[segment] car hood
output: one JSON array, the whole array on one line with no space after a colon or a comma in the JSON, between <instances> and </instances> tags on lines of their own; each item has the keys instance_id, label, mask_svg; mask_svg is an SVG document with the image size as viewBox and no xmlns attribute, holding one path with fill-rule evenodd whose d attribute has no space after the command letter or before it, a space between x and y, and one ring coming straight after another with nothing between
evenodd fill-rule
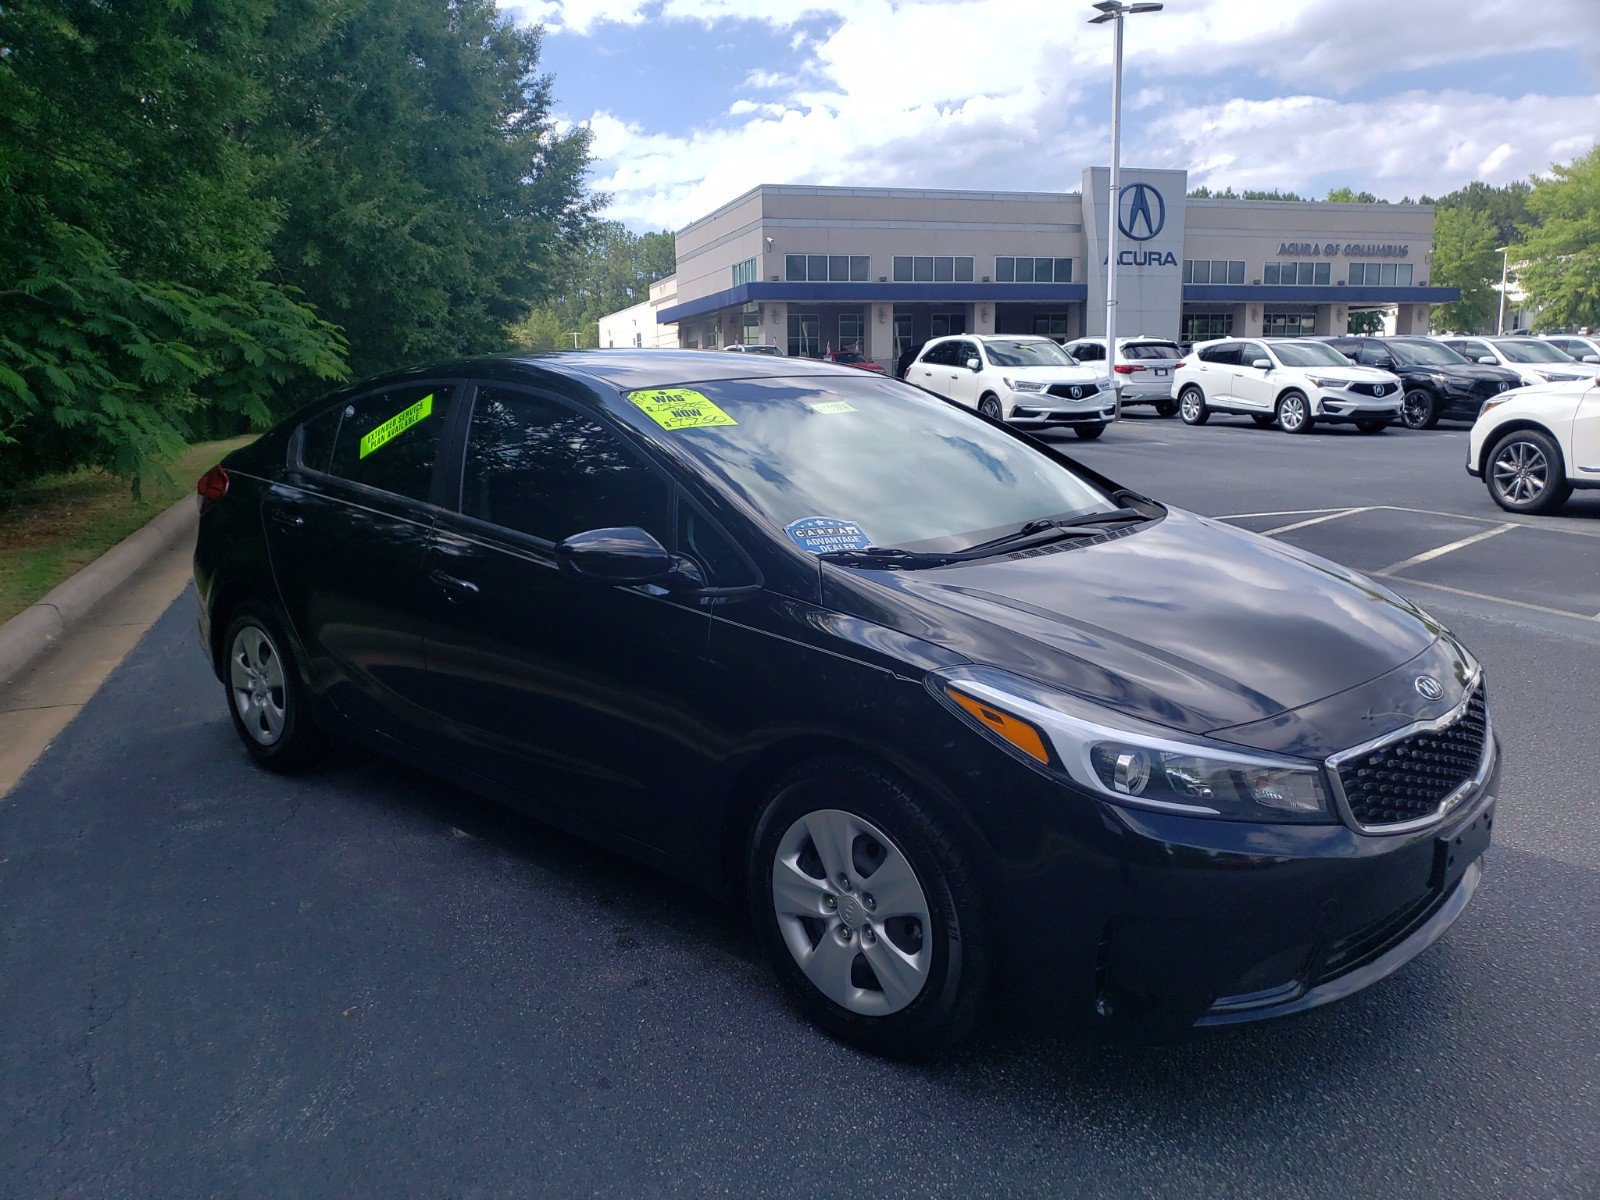
<instances>
[{"instance_id":1,"label":"car hood","mask_svg":"<svg viewBox=\"0 0 1600 1200\"><path fill-rule=\"evenodd\" d=\"M824 604L956 651L972 661L1017 673L1131 716L1195 734L1260 721L1374 679L1419 654L1435 640L1438 630L1412 605L1356 573L1293 547L1174 509L1165 519L1091 543L1064 541L1027 553L919 572L867 571L831 565L824 572Z\"/></svg>"},{"instance_id":2,"label":"car hood","mask_svg":"<svg viewBox=\"0 0 1600 1200\"><path fill-rule=\"evenodd\" d=\"M1047 385L1056 383L1073 384L1095 383L1103 387L1109 386L1109 376L1105 371L1088 366L1075 366L1009 367L991 366L988 373L1006 378L1041 382Z\"/></svg>"},{"instance_id":3,"label":"car hood","mask_svg":"<svg viewBox=\"0 0 1600 1200\"><path fill-rule=\"evenodd\" d=\"M1325 366L1288 368L1313 376L1353 383L1396 383L1396 376L1389 371L1371 367L1357 366Z\"/></svg>"},{"instance_id":4,"label":"car hood","mask_svg":"<svg viewBox=\"0 0 1600 1200\"><path fill-rule=\"evenodd\" d=\"M1503 367L1475 363L1463 364L1419 364L1406 366L1401 369L1406 376L1417 376L1438 375L1449 379L1461 381L1479 381L1484 380L1512 382L1521 378L1518 373Z\"/></svg>"}]
</instances>

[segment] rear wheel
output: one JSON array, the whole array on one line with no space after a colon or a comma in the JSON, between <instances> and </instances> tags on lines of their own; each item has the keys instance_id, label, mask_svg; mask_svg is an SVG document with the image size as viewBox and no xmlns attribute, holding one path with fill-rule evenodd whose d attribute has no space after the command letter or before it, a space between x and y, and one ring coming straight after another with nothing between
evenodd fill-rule
<instances>
[{"instance_id":1,"label":"rear wheel","mask_svg":"<svg viewBox=\"0 0 1600 1200\"><path fill-rule=\"evenodd\" d=\"M1003 419L1003 411L997 398L992 395L986 395L979 401L978 411L984 415L994 420L999 421Z\"/></svg>"},{"instance_id":2,"label":"rear wheel","mask_svg":"<svg viewBox=\"0 0 1600 1200\"><path fill-rule=\"evenodd\" d=\"M1315 423L1310 411L1310 405L1306 395L1297 391L1292 391L1285 394L1280 400L1277 407L1277 420L1280 427L1286 432L1292 434L1308 433Z\"/></svg>"},{"instance_id":3,"label":"rear wheel","mask_svg":"<svg viewBox=\"0 0 1600 1200\"><path fill-rule=\"evenodd\" d=\"M1437 401L1431 393L1422 388L1412 388L1404 394L1401 410L1401 422L1409 429L1417 430L1430 429L1436 426L1439 418Z\"/></svg>"},{"instance_id":4,"label":"rear wheel","mask_svg":"<svg viewBox=\"0 0 1600 1200\"><path fill-rule=\"evenodd\" d=\"M1105 431L1106 426L1102 424L1094 425L1081 425L1074 427L1074 431L1080 439L1093 440L1100 437Z\"/></svg>"},{"instance_id":5,"label":"rear wheel","mask_svg":"<svg viewBox=\"0 0 1600 1200\"><path fill-rule=\"evenodd\" d=\"M1559 448L1553 438L1539 430L1523 429L1507 434L1498 441L1490 452L1485 478L1491 497L1505 510L1516 513L1542 513L1552 511L1565 503L1572 490L1564 475L1564 467Z\"/></svg>"},{"instance_id":6,"label":"rear wheel","mask_svg":"<svg viewBox=\"0 0 1600 1200\"><path fill-rule=\"evenodd\" d=\"M1373 419L1356 421L1357 430L1364 434L1376 434L1381 433L1392 423L1387 419Z\"/></svg>"},{"instance_id":7,"label":"rear wheel","mask_svg":"<svg viewBox=\"0 0 1600 1200\"><path fill-rule=\"evenodd\" d=\"M234 728L252 758L263 766L276 770L293 770L309 764L322 742L310 716L307 694L279 622L264 606L252 602L238 608L226 633L227 658L223 680Z\"/></svg>"},{"instance_id":8,"label":"rear wheel","mask_svg":"<svg viewBox=\"0 0 1600 1200\"><path fill-rule=\"evenodd\" d=\"M1209 420L1210 412L1205 402L1204 395L1198 386L1188 385L1181 390L1179 397L1179 408L1182 419L1186 424L1198 426L1204 424Z\"/></svg>"},{"instance_id":9,"label":"rear wheel","mask_svg":"<svg viewBox=\"0 0 1600 1200\"><path fill-rule=\"evenodd\" d=\"M1156 402L1155 409L1158 415L1163 418L1169 418L1177 414L1179 410L1179 406L1178 402L1169 399Z\"/></svg>"},{"instance_id":10,"label":"rear wheel","mask_svg":"<svg viewBox=\"0 0 1600 1200\"><path fill-rule=\"evenodd\" d=\"M754 829L748 866L749 904L758 932L778 974L807 1016L832 1034L877 1053L913 1057L948 1047L967 1034L978 1018L987 989L987 948L975 871L956 839L926 803L897 777L869 766L842 760L819 762L793 772L778 783Z\"/></svg>"}]
</instances>

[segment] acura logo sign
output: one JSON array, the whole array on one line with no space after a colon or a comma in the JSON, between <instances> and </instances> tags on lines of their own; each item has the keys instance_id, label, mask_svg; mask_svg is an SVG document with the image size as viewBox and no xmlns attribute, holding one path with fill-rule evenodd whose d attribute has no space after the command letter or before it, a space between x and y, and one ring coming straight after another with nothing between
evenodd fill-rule
<instances>
[{"instance_id":1,"label":"acura logo sign","mask_svg":"<svg viewBox=\"0 0 1600 1200\"><path fill-rule=\"evenodd\" d=\"M1119 191L1118 222L1121 233L1135 241L1147 241L1157 236L1164 227L1166 214L1164 200L1158 190L1146 183L1133 183Z\"/></svg>"},{"instance_id":2,"label":"acura logo sign","mask_svg":"<svg viewBox=\"0 0 1600 1200\"><path fill-rule=\"evenodd\" d=\"M1083 394L1082 386L1074 385L1069 388L1069 396L1073 399L1080 399Z\"/></svg>"}]
</instances>

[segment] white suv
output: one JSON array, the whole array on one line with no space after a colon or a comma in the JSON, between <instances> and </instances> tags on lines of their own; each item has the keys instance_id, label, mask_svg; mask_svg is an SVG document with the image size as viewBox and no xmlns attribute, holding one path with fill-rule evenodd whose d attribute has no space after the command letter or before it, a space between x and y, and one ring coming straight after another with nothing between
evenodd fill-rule
<instances>
[{"instance_id":1,"label":"white suv","mask_svg":"<svg viewBox=\"0 0 1600 1200\"><path fill-rule=\"evenodd\" d=\"M1221 339L1197 344L1175 373L1172 391L1186 424L1203 425L1214 412L1248 415L1261 427L1276 424L1287 433L1307 433L1316 423L1354 423L1362 433L1380 433L1399 416L1403 391L1399 379L1391 372L1355 365L1325 342L1293 339Z\"/></svg>"},{"instance_id":2,"label":"white suv","mask_svg":"<svg viewBox=\"0 0 1600 1200\"><path fill-rule=\"evenodd\" d=\"M1530 386L1594 378L1600 371L1600 366L1577 361L1564 351L1551 343L1530 337L1481 337L1447 336L1437 339L1472 361L1503 366L1515 372Z\"/></svg>"},{"instance_id":3,"label":"white suv","mask_svg":"<svg viewBox=\"0 0 1600 1200\"><path fill-rule=\"evenodd\" d=\"M1178 405L1172 398L1172 375L1184 355L1176 341L1143 335L1118 339L1115 372L1120 377L1118 389L1122 405L1147 403L1153 405L1160 416L1169 417L1177 413ZM1066 343L1064 347L1070 355L1082 364L1098 366L1107 360L1106 338L1102 337L1085 337Z\"/></svg>"},{"instance_id":4,"label":"white suv","mask_svg":"<svg viewBox=\"0 0 1600 1200\"><path fill-rule=\"evenodd\" d=\"M1081 366L1050 338L1039 336L967 335L942 337L928 342L906 370L905 381L978 410L994 419L1031 429L1072 428L1081 439L1097 438L1119 416L1108 376L1101 370Z\"/></svg>"},{"instance_id":5,"label":"white suv","mask_svg":"<svg viewBox=\"0 0 1600 1200\"><path fill-rule=\"evenodd\" d=\"M1600 336L1573 334L1541 334L1541 339L1552 344L1579 362L1600 364Z\"/></svg>"},{"instance_id":6,"label":"white suv","mask_svg":"<svg viewBox=\"0 0 1600 1200\"><path fill-rule=\"evenodd\" d=\"M1561 507L1574 488L1600 488L1600 382L1591 379L1524 387L1501 393L1485 402L1471 431L1467 469L1470 474L1484 479L1492 499L1503 508L1514 513L1544 513Z\"/></svg>"}]
</instances>

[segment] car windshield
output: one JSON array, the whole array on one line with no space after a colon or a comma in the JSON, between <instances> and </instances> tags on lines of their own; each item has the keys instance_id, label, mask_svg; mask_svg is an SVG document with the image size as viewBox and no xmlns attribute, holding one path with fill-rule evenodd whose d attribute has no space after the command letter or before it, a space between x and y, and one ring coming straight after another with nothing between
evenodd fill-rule
<instances>
[{"instance_id":1,"label":"car windshield","mask_svg":"<svg viewBox=\"0 0 1600 1200\"><path fill-rule=\"evenodd\" d=\"M1546 342L1526 341L1511 339L1500 339L1493 342L1510 361L1525 363L1550 363L1575 361L1572 357L1557 347Z\"/></svg>"},{"instance_id":2,"label":"car windshield","mask_svg":"<svg viewBox=\"0 0 1600 1200\"><path fill-rule=\"evenodd\" d=\"M1176 343L1157 341L1125 344L1119 350L1119 357L1125 361L1177 359L1183 357Z\"/></svg>"},{"instance_id":3,"label":"car windshield","mask_svg":"<svg viewBox=\"0 0 1600 1200\"><path fill-rule=\"evenodd\" d=\"M1075 360L1060 346L1049 339L1040 338L1014 341L987 339L984 344L993 365L1012 368L1062 366L1077 365Z\"/></svg>"},{"instance_id":4,"label":"car windshield","mask_svg":"<svg viewBox=\"0 0 1600 1200\"><path fill-rule=\"evenodd\" d=\"M1346 367L1352 365L1345 356L1328 344L1317 342L1275 342L1269 347L1284 366L1301 367L1333 366Z\"/></svg>"},{"instance_id":5,"label":"car windshield","mask_svg":"<svg viewBox=\"0 0 1600 1200\"><path fill-rule=\"evenodd\" d=\"M653 432L665 447L685 456L779 532L808 519L857 528L868 546L942 553L963 550L1041 518L1062 518L1116 509L1105 493L1054 459L964 409L906 385L865 375L858 379L823 376L700 382L692 386L733 422Z\"/></svg>"},{"instance_id":6,"label":"car windshield","mask_svg":"<svg viewBox=\"0 0 1600 1200\"><path fill-rule=\"evenodd\" d=\"M1398 361L1410 365L1458 365L1468 363L1467 359L1450 347L1435 342L1412 342L1394 341L1383 343Z\"/></svg>"}]
</instances>

